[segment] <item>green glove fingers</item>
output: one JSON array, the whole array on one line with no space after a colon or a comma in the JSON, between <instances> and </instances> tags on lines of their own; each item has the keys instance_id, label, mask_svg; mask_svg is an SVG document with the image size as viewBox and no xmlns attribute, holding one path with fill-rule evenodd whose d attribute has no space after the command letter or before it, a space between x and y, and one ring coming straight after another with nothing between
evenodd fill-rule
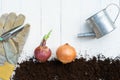
<instances>
[{"instance_id":1,"label":"green glove fingers","mask_svg":"<svg viewBox=\"0 0 120 80\"><path fill-rule=\"evenodd\" d=\"M29 32L29 28L30 26L31 25L27 24L23 27L25 28L15 36L12 38L6 41L0 42L0 52L1 52L0 54L4 55L6 58L6 59L9 63L16 64L18 60L18 58L20 55L20 54L22 51L26 40ZM1 16L0 21L0 35L7 31L12 30L10 29L14 28L18 26L22 26L23 25L25 20L25 16L21 14L18 15L18 17L15 13L11 13L9 14L5 14Z\"/></svg>"},{"instance_id":2,"label":"green glove fingers","mask_svg":"<svg viewBox=\"0 0 120 80\"><path fill-rule=\"evenodd\" d=\"M4 25L4 32L8 31L14 27L15 26L13 26L17 17L15 13L10 13L8 16Z\"/></svg>"},{"instance_id":3,"label":"green glove fingers","mask_svg":"<svg viewBox=\"0 0 120 80\"><path fill-rule=\"evenodd\" d=\"M4 64L6 61L6 60L5 56L4 56L0 54L0 66Z\"/></svg>"},{"instance_id":4,"label":"green glove fingers","mask_svg":"<svg viewBox=\"0 0 120 80\"><path fill-rule=\"evenodd\" d=\"M25 18L25 16L21 14L19 14L16 19L14 24L13 27L15 27L23 25Z\"/></svg>"},{"instance_id":5,"label":"green glove fingers","mask_svg":"<svg viewBox=\"0 0 120 80\"><path fill-rule=\"evenodd\" d=\"M8 14L3 14L0 18L0 35L4 34L3 33L3 28L7 18ZM5 53L3 47L3 45L0 41L0 55L5 56Z\"/></svg>"},{"instance_id":6,"label":"green glove fingers","mask_svg":"<svg viewBox=\"0 0 120 80\"><path fill-rule=\"evenodd\" d=\"M13 38L15 42L16 41L18 43L19 51L19 53L21 53L23 49L25 43L29 33L30 26L31 25L27 24L23 27L25 28L17 35L15 36L17 37Z\"/></svg>"},{"instance_id":7,"label":"green glove fingers","mask_svg":"<svg viewBox=\"0 0 120 80\"><path fill-rule=\"evenodd\" d=\"M20 13L17 17L15 22L13 26L15 27L20 26L22 26L24 22L25 18L25 16L21 14ZM20 53L19 50L19 44L16 38L17 35L21 33L19 33L14 37L13 36L12 40L14 43L16 47L17 52L18 53L14 52L16 54ZM22 46L23 46L23 45L22 44Z\"/></svg>"},{"instance_id":8,"label":"green glove fingers","mask_svg":"<svg viewBox=\"0 0 120 80\"><path fill-rule=\"evenodd\" d=\"M11 50L13 54L18 54L19 53L19 49L18 46L19 48L18 43L16 40L10 39L8 40L9 44L10 46L11 44ZM18 26L22 26L24 22L25 18L25 16L21 14L17 16L15 22L14 20L13 28ZM12 37L15 39L17 37ZM18 35L18 34L17 33L17 35Z\"/></svg>"},{"instance_id":9,"label":"green glove fingers","mask_svg":"<svg viewBox=\"0 0 120 80\"><path fill-rule=\"evenodd\" d=\"M8 51L10 51L10 52L6 52L7 58L8 58L10 63L14 62L13 63L16 63L17 60L16 59L18 59L18 54L19 54L19 45L18 45L18 42L15 40L14 39L10 39L5 44L8 45L6 47L8 46L8 47L11 47L11 48L7 48ZM10 17L11 17L10 21L8 20L8 22L6 24L10 24L11 26L10 26L9 29L13 28L18 26L22 26L24 22L25 19L25 16L21 14L17 16L15 15L15 13L10 13ZM5 27L8 27L8 26L5 26ZM6 28L7 30L8 28ZM16 37L14 37L15 39ZM14 58L12 58L14 56ZM11 62L11 60L13 61ZM12 27L10 28L10 27ZM15 16L16 16L16 17ZM11 20L12 20L12 21ZM8 49L9 49L9 50Z\"/></svg>"},{"instance_id":10,"label":"green glove fingers","mask_svg":"<svg viewBox=\"0 0 120 80\"><path fill-rule=\"evenodd\" d=\"M6 58L8 62L15 65L15 63L10 59L12 59L14 55L12 51L11 46L8 41L4 41L3 43L5 52L6 54Z\"/></svg>"},{"instance_id":11,"label":"green glove fingers","mask_svg":"<svg viewBox=\"0 0 120 80\"><path fill-rule=\"evenodd\" d=\"M21 32L20 32L15 36L10 39L9 39L5 41L0 42L0 80L5 79L3 80L8 80L10 77L18 61L18 56L19 58L20 54L22 51L27 38L29 32L30 26L29 24L26 24ZM22 26L24 22L25 18L25 16L21 14L17 16L15 13L11 13L9 14L3 14L0 18L0 35L1 35L5 32L11 30L11 29L16 27L18 26Z\"/></svg>"},{"instance_id":12,"label":"green glove fingers","mask_svg":"<svg viewBox=\"0 0 120 80\"><path fill-rule=\"evenodd\" d=\"M0 18L0 35L4 34L3 33L3 30L6 20L8 16L8 14L3 14Z\"/></svg>"}]
</instances>

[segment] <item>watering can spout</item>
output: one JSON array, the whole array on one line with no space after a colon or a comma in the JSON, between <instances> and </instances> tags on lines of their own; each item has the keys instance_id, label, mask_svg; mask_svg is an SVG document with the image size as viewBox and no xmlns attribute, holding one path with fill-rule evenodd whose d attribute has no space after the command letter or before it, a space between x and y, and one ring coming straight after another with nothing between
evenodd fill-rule
<instances>
[{"instance_id":1,"label":"watering can spout","mask_svg":"<svg viewBox=\"0 0 120 80\"><path fill-rule=\"evenodd\" d=\"M95 37L96 36L94 32L89 32L87 33L80 33L76 36L81 37L90 37L94 36Z\"/></svg>"}]
</instances>

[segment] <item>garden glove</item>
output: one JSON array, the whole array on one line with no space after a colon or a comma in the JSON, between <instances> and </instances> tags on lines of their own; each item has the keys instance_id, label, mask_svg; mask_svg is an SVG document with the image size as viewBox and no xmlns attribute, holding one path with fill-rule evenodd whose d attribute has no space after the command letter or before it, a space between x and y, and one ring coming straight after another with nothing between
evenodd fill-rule
<instances>
[{"instance_id":1,"label":"garden glove","mask_svg":"<svg viewBox=\"0 0 120 80\"><path fill-rule=\"evenodd\" d=\"M12 73L16 64L17 64L18 60L19 57L21 52L22 52L24 45L28 35L30 26L29 24L26 24L22 30L23 31L21 31L17 34L11 38L7 40L0 42L0 79L5 80L9 80ZM11 13L9 14L3 14L0 18L0 35L1 35L6 32L16 27L21 26L23 25L25 18L25 16L21 14L18 15L18 17L15 13Z\"/></svg>"}]
</instances>

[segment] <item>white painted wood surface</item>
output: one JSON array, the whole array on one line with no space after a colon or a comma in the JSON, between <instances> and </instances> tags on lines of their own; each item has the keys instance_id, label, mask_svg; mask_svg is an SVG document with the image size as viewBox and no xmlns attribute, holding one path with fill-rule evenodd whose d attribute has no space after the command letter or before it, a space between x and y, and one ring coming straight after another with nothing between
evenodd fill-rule
<instances>
[{"instance_id":1,"label":"white painted wood surface","mask_svg":"<svg viewBox=\"0 0 120 80\"><path fill-rule=\"evenodd\" d=\"M65 43L69 43L70 44L76 48L78 54L82 54L85 55L86 53L90 55L95 55L101 53L105 55L106 56L111 56L115 57L115 56L119 55L120 51L120 36L119 38L120 30L120 26L119 28L120 22L120 18L119 16L116 22L116 26L117 26L116 30L100 39L90 38L78 38L77 35L79 33L87 32L91 32L93 30L89 28L89 27L85 25L85 20L92 15L106 7L107 5L111 3L115 3L119 5L120 1L118 0L0 0L0 13L1 15L4 13L16 12L18 14L22 13L23 14L26 16L26 22L24 23L29 23L31 24L31 28L29 36L24 48L24 52L29 55L30 54L28 53L33 54L35 47L39 45L42 38L45 33L52 29L53 30L51 35L49 39L48 40L47 45L52 49L53 55L53 57L55 53L58 46ZM117 11L117 10L112 8L109 11L110 14L113 20L115 16Z\"/></svg>"}]
</instances>

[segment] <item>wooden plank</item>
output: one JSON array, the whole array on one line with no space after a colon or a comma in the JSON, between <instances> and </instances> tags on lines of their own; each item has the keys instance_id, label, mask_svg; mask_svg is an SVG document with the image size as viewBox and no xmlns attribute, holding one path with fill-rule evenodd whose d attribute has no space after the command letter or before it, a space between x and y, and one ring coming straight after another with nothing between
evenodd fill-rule
<instances>
[{"instance_id":1,"label":"wooden plank","mask_svg":"<svg viewBox=\"0 0 120 80\"><path fill-rule=\"evenodd\" d=\"M94 0L88 1L89 0L85 1L87 0L82 1L78 0L74 1L72 0L66 1L68 0L64 1L63 0L62 6L63 4L62 10L63 8L62 15L62 43L64 43L68 42L74 46L77 50L77 52L83 54L88 53L90 55L95 55L101 53L105 55L106 56L114 56L114 57L118 54L119 50L118 52L120 46L118 44L120 43L120 39L117 36L117 34L119 34L118 30L115 31L110 34L109 34L104 37L100 39L88 38L78 38L76 37L76 33L89 32L93 30L89 28L87 28L89 27L85 25L85 19L91 16L97 12L101 10L107 6L106 4L109 4L113 2L106 0L106 2ZM113 10L111 10L112 16L114 16ZM117 0L113 3L118 3ZM114 54L115 53L117 54Z\"/></svg>"},{"instance_id":2,"label":"wooden plank","mask_svg":"<svg viewBox=\"0 0 120 80\"><path fill-rule=\"evenodd\" d=\"M60 0L42 0L42 36L47 33L52 29L52 32L50 37L47 42L47 44L51 49L54 55L56 53L56 49L60 44Z\"/></svg>"},{"instance_id":3,"label":"wooden plank","mask_svg":"<svg viewBox=\"0 0 120 80\"><path fill-rule=\"evenodd\" d=\"M20 13L25 15L26 19L24 24L29 23L31 26L29 35L26 43L24 47L23 54L24 55L21 55L20 61L22 58L22 60L26 58L28 56L32 56L34 52L34 49L38 46L39 46L41 38L41 30L42 28L40 23L41 21L41 11L40 13L41 9L41 0L2 0L2 13L6 13L15 12L17 15L20 14Z\"/></svg>"},{"instance_id":4,"label":"wooden plank","mask_svg":"<svg viewBox=\"0 0 120 80\"><path fill-rule=\"evenodd\" d=\"M120 42L120 38L118 37L120 33L119 27L120 23L119 24L120 17L118 17L118 19L116 23L117 29L113 32L100 39L88 38L77 38L77 34L80 33L87 32L91 32L92 30L90 27L86 26L85 20L92 15L106 7L108 4L113 3L119 4L120 2L119 3L120 0L0 0L1 4L1 14L3 13L16 12L17 14L21 13L25 14L26 18L26 22L24 23L29 23L31 24L31 28L29 36L26 44L24 50L28 51L33 53L35 47L38 46L44 34L48 32L49 30L53 29L53 31L49 39L48 40L47 45L52 49L53 53L55 53L57 48L60 44L69 43L75 47L78 53L84 54L87 53L91 55L94 55L98 53L102 53L106 56L111 56L116 55L120 52L119 49L120 45L118 45ZM109 14L110 13L111 18L113 18L113 20L116 13L116 9L115 12L114 12L111 7ZM112 54L115 53L117 54Z\"/></svg>"},{"instance_id":5,"label":"wooden plank","mask_svg":"<svg viewBox=\"0 0 120 80\"><path fill-rule=\"evenodd\" d=\"M2 12L2 0L0 0L0 12Z\"/></svg>"},{"instance_id":6,"label":"wooden plank","mask_svg":"<svg viewBox=\"0 0 120 80\"><path fill-rule=\"evenodd\" d=\"M30 0L32 1L28 0L21 0L21 13L25 15L26 17L26 22L24 23L29 23L31 26L29 36L25 46L24 49L25 53L26 51L30 53L30 54L33 53L34 53L34 49L38 46L39 46L41 38L41 28L42 30L41 26L40 21L41 23L41 11L40 13L41 5L41 0Z\"/></svg>"},{"instance_id":7,"label":"wooden plank","mask_svg":"<svg viewBox=\"0 0 120 80\"><path fill-rule=\"evenodd\" d=\"M115 29L116 30L106 36L107 37L109 37L105 39L107 40L104 40L104 42L103 46L105 46L104 49L104 54L107 56L112 56L113 57L118 56L120 51L119 52L120 46L118 45L120 42L120 37L119 39L118 34L120 34L120 30L119 25L120 25L119 20L120 22L120 16L119 16L116 22L115 23L115 24L117 28ZM117 13L118 9L113 6L112 6L107 9L109 10L107 10L110 17L114 22L115 17ZM108 5L112 3L119 5L120 4L120 0L102 0L102 7L104 8ZM103 41L102 42L103 44Z\"/></svg>"},{"instance_id":8,"label":"wooden plank","mask_svg":"<svg viewBox=\"0 0 120 80\"><path fill-rule=\"evenodd\" d=\"M108 11L109 15L113 21L114 21L118 12L118 8L116 6L112 5L111 6L107 8L107 13ZM120 3L119 0L102 0L102 7L105 8L109 5L113 3L119 6Z\"/></svg>"},{"instance_id":9,"label":"wooden plank","mask_svg":"<svg viewBox=\"0 0 120 80\"><path fill-rule=\"evenodd\" d=\"M18 13L20 11L21 7L21 0L2 0L2 11L3 13L8 12L17 12Z\"/></svg>"},{"instance_id":10,"label":"wooden plank","mask_svg":"<svg viewBox=\"0 0 120 80\"><path fill-rule=\"evenodd\" d=\"M62 41L63 45L65 43L69 43L75 47L76 48L78 53L85 54L86 50L91 51L88 49L92 49L91 48L96 46L90 46L92 45L94 40L90 38L85 39L81 38L77 38L77 35L78 33L89 32L93 30L91 29L87 26L85 25L85 21L86 19L94 14L100 10L100 5L101 7L100 1L96 0L83 0L85 1L81 0L62 0Z\"/></svg>"}]
</instances>

